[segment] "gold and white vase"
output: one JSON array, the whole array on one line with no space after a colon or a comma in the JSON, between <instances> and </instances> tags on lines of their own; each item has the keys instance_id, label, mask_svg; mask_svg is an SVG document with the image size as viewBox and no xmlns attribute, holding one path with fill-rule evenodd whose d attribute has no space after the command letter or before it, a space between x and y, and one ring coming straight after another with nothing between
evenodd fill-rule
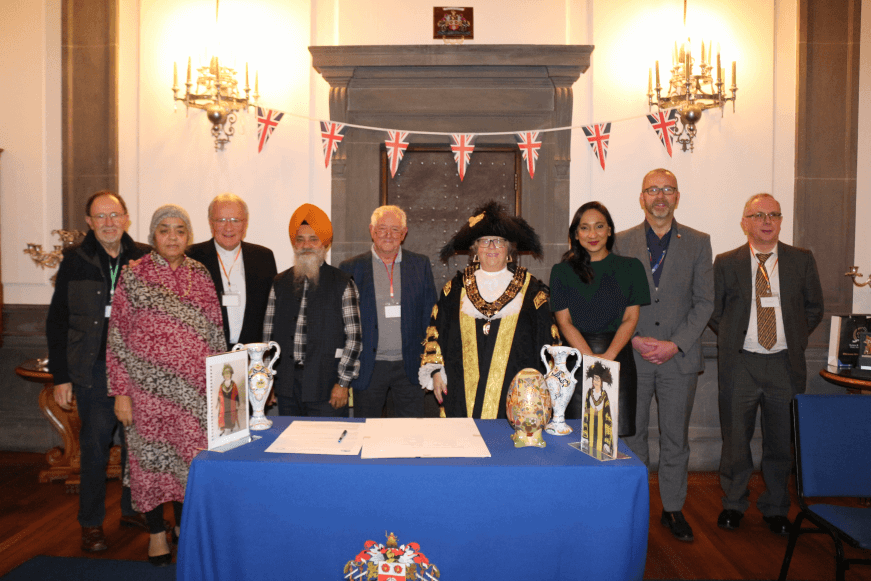
<instances>
[{"instance_id":1,"label":"gold and white vase","mask_svg":"<svg viewBox=\"0 0 871 581\"><path fill-rule=\"evenodd\" d=\"M265 416L264 409L273 383L273 379L276 373L273 368L280 354L280 348L277 342L271 341L267 343L236 344L232 351L247 350L249 358L248 375L247 381L249 398L253 412L249 421L249 430L266 430L272 426L272 421ZM276 354L264 364L264 357L274 346Z\"/></svg>"}]
</instances>

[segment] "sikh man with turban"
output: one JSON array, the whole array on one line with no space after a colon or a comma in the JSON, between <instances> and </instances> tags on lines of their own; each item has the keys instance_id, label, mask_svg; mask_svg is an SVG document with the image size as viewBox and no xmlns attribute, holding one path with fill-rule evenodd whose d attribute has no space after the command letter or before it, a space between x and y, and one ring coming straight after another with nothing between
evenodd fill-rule
<instances>
[{"instance_id":1,"label":"sikh man with turban","mask_svg":"<svg viewBox=\"0 0 871 581\"><path fill-rule=\"evenodd\" d=\"M268 300L263 332L263 341L275 340L281 348L281 356L276 366L274 389L280 415L303 416L344 417L348 415L349 384L358 375L361 346L361 329L358 291L351 277L340 270L325 263L325 258L332 241L332 225L327 215L319 207L305 203L294 212L289 222L289 233L295 256L295 266L275 276Z\"/></svg>"}]
</instances>

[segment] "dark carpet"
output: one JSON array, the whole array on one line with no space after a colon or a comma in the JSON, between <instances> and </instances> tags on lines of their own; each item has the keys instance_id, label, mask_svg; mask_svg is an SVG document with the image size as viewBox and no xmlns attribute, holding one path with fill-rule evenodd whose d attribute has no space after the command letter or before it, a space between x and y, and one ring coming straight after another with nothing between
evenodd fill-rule
<instances>
[{"instance_id":1,"label":"dark carpet","mask_svg":"<svg viewBox=\"0 0 871 581\"><path fill-rule=\"evenodd\" d=\"M117 581L121 578L125 581L176 581L176 569L175 564L165 567L155 567L147 562L128 561L88 558L36 556L3 576L0 580L5 581L61 580L68 581Z\"/></svg>"}]
</instances>

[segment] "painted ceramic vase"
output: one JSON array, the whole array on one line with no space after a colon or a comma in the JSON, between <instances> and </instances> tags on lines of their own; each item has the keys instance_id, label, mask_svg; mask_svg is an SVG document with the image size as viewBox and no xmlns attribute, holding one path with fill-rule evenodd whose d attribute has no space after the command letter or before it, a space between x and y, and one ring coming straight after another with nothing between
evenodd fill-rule
<instances>
[{"instance_id":1,"label":"painted ceramic vase","mask_svg":"<svg viewBox=\"0 0 871 581\"><path fill-rule=\"evenodd\" d=\"M531 368L527 368L519 371L510 384L506 402L508 421L516 431L511 437L516 448L530 446L545 447L546 443L542 436L542 431L551 419L551 399L548 391L544 385L544 378L538 370Z\"/></svg>"},{"instance_id":2,"label":"painted ceramic vase","mask_svg":"<svg viewBox=\"0 0 871 581\"><path fill-rule=\"evenodd\" d=\"M249 423L249 430L266 430L272 426L272 421L265 416L264 411L268 395L271 389L275 372L273 368L280 354L280 348L277 342L271 341L267 343L236 344L232 351L247 350L249 358L248 377L247 381L249 398L253 411ZM276 354L264 364L264 355L270 351L274 346Z\"/></svg>"},{"instance_id":3,"label":"painted ceramic vase","mask_svg":"<svg viewBox=\"0 0 871 581\"><path fill-rule=\"evenodd\" d=\"M571 347L544 345L541 351L541 357L547 371L544 377L545 384L553 403L553 420L547 425L546 430L551 435L567 435L572 433L572 428L565 423L565 410L571 400L577 382L574 375L578 367L582 362L581 353L576 349ZM567 358L573 354L578 358L573 370L569 371L566 365ZM546 353L550 354L554 362L553 367L550 366Z\"/></svg>"}]
</instances>

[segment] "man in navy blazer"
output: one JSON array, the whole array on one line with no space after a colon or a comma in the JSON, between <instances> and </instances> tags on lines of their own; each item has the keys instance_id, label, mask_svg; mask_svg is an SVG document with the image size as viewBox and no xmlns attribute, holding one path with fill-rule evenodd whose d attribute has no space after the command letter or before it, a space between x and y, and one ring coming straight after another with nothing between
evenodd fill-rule
<instances>
[{"instance_id":1,"label":"man in navy blazer","mask_svg":"<svg viewBox=\"0 0 871 581\"><path fill-rule=\"evenodd\" d=\"M369 228L373 243L371 250L342 262L339 268L352 276L359 290L363 345L360 360L359 376L352 381L355 417L381 417L389 389L392 395L396 417L423 417L424 395L418 380L422 344L433 307L437 300L431 265L427 257L402 249L401 245L408 231L406 213L397 206L381 206L373 212Z\"/></svg>"},{"instance_id":2,"label":"man in navy blazer","mask_svg":"<svg viewBox=\"0 0 871 581\"><path fill-rule=\"evenodd\" d=\"M208 208L209 221L213 239L193 245L188 250L187 255L205 265L212 277L221 304L225 338L229 348L238 343L262 342L264 316L272 282L278 271L273 252L268 248L242 241L246 234L249 214L247 205L238 195L225 193L214 198Z\"/></svg>"},{"instance_id":3,"label":"man in navy blazer","mask_svg":"<svg viewBox=\"0 0 871 581\"><path fill-rule=\"evenodd\" d=\"M741 226L749 242L736 249L717 256L714 263L715 292L714 311L709 324L718 336L719 413L723 439L720 473L724 509L718 517L718 527L735 530L749 505L748 483L753 470L750 442L754 433L757 409L761 407L762 449L761 467L766 488L755 503L772 532L788 536L792 526L787 516L790 506L788 483L791 470L790 405L794 395L805 391L807 382L805 354L809 336L822 320L824 307L821 286L814 258L810 251L778 242L782 218L780 204L769 194L757 194L750 198L744 208Z\"/></svg>"}]
</instances>

